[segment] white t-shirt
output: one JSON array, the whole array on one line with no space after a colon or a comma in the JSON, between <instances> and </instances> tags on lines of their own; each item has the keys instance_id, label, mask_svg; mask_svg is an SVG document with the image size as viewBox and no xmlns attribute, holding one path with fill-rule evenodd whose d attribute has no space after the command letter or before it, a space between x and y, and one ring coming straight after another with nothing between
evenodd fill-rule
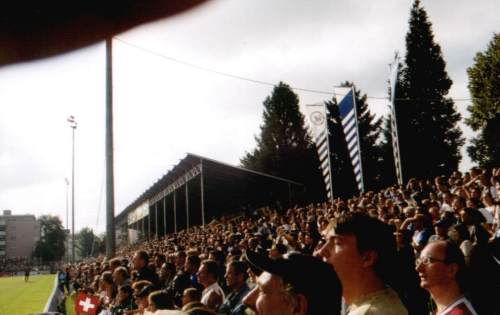
<instances>
[{"instance_id":1,"label":"white t-shirt","mask_svg":"<svg viewBox=\"0 0 500 315\"><path fill-rule=\"evenodd\" d=\"M222 289L217 282L215 282L203 290L202 295L201 301L200 302L205 305L207 305L209 297L212 292L215 292L222 297L222 301L226 300L225 299L225 296L223 291Z\"/></svg>"},{"instance_id":2,"label":"white t-shirt","mask_svg":"<svg viewBox=\"0 0 500 315\"><path fill-rule=\"evenodd\" d=\"M493 224L494 218L492 213L494 208L492 207L486 207L488 208L480 208L478 209L481 213L485 219L487 224ZM490 208L492 209L490 210L489 208Z\"/></svg>"}]
</instances>

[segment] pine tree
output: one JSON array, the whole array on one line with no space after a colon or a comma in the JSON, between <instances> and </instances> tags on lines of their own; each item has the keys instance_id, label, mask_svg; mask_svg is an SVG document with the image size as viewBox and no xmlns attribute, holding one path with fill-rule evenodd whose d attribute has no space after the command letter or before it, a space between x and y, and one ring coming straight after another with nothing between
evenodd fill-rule
<instances>
[{"instance_id":1,"label":"pine tree","mask_svg":"<svg viewBox=\"0 0 500 315\"><path fill-rule=\"evenodd\" d=\"M258 171L293 180L304 184L307 190L306 201L324 201L326 193L319 166L319 160L313 144L304 127L304 118L299 109L299 98L286 83L281 82L272 90L272 95L267 97L264 103L263 123L260 136L256 137L257 145L256 149L241 159L241 163L244 167Z\"/></svg>"},{"instance_id":2,"label":"pine tree","mask_svg":"<svg viewBox=\"0 0 500 315\"><path fill-rule=\"evenodd\" d=\"M396 89L396 105L402 167L405 181L411 177L428 178L444 174L449 174L457 168L461 159L460 148L464 142L461 130L456 126L461 117L455 108L453 100L446 97L452 83L445 69L445 63L443 59L440 46L434 40L431 24L428 20L426 11L420 6L420 1L416 0L412 8L409 23L409 30L406 37L406 54L401 76Z\"/></svg>"},{"instance_id":3,"label":"pine tree","mask_svg":"<svg viewBox=\"0 0 500 315\"><path fill-rule=\"evenodd\" d=\"M474 57L475 64L467 70L469 78L469 83L468 87L472 98L472 104L467 108L472 115L465 121L474 131L480 132L472 141L472 146L466 148L473 161L478 162L481 167L492 167L500 165L500 34L494 34L493 38L489 44L488 48L484 53L480 52Z\"/></svg>"}]
</instances>

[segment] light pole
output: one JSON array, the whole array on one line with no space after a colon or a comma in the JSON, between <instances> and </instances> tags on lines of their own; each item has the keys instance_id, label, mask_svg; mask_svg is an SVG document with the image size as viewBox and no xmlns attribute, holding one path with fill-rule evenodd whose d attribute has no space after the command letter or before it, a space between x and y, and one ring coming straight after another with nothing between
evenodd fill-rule
<instances>
[{"instance_id":1,"label":"light pole","mask_svg":"<svg viewBox=\"0 0 500 315\"><path fill-rule=\"evenodd\" d=\"M65 179L66 189L66 231L70 230L69 229L69 188L69 181L65 176L64 181ZM65 256L68 261L69 261L68 252L69 248L66 248L69 246L65 246ZM66 241L68 245L70 243ZM65 232L65 236L66 234L68 232Z\"/></svg>"},{"instance_id":2,"label":"light pole","mask_svg":"<svg viewBox=\"0 0 500 315\"><path fill-rule=\"evenodd\" d=\"M64 181L65 179L66 189L66 229L69 229L69 212L68 214L69 206L69 181L65 176Z\"/></svg>"},{"instance_id":3,"label":"light pole","mask_svg":"<svg viewBox=\"0 0 500 315\"><path fill-rule=\"evenodd\" d=\"M75 215L74 211L75 201L74 177L75 163L75 131L77 127L77 124L74 118L74 116L69 116L67 120L70 124L70 128L72 128L72 183L72 262L75 262L75 225L74 227L75 221Z\"/></svg>"}]
</instances>

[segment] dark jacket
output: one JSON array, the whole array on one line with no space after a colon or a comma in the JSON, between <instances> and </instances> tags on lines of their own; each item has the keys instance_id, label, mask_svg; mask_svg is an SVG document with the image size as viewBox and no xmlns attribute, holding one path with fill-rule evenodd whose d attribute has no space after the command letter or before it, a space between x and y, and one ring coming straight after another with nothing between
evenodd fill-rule
<instances>
[{"instance_id":1,"label":"dark jacket","mask_svg":"<svg viewBox=\"0 0 500 315\"><path fill-rule=\"evenodd\" d=\"M159 279L157 274L153 271L147 267L144 267L137 271L136 277L136 281L145 280L149 281L156 287L160 286L159 285Z\"/></svg>"}]
</instances>

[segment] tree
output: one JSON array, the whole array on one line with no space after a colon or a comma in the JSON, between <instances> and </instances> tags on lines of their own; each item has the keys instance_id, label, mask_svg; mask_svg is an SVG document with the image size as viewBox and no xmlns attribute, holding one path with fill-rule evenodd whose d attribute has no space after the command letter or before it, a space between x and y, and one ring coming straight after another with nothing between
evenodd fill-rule
<instances>
[{"instance_id":1,"label":"tree","mask_svg":"<svg viewBox=\"0 0 500 315\"><path fill-rule=\"evenodd\" d=\"M420 6L420 1L416 0L412 8L409 23L409 30L406 36L406 56L396 89L396 111L400 144L400 149L404 180L414 177L427 178L450 173L457 168L461 159L460 148L464 142L461 132L457 125L461 117L455 108L453 100L446 97L452 83L445 69L445 63L443 59L440 46L434 40L431 24L428 20L426 11Z\"/></svg>"},{"instance_id":2,"label":"tree","mask_svg":"<svg viewBox=\"0 0 500 315\"><path fill-rule=\"evenodd\" d=\"M307 189L304 201L319 201L325 199L325 190L319 166L319 160L313 144L304 127L304 116L300 113L298 97L287 84L281 82L273 88L272 95L268 96L264 102L263 123L260 136L256 138L257 146L252 153L248 153L241 159L241 163L244 167L303 183Z\"/></svg>"},{"instance_id":3,"label":"tree","mask_svg":"<svg viewBox=\"0 0 500 315\"><path fill-rule=\"evenodd\" d=\"M491 167L500 165L500 57L500 34L494 34L493 38L489 44L486 51L477 53L474 59L475 62L473 66L467 69L469 80L468 88L472 97L472 104L467 108L471 115L465 122L475 131L480 133L472 141L472 145L467 148L470 157L482 167Z\"/></svg>"},{"instance_id":4,"label":"tree","mask_svg":"<svg viewBox=\"0 0 500 315\"><path fill-rule=\"evenodd\" d=\"M381 168L381 150L379 142L382 120L377 118L369 111L366 95L362 95L361 91L357 89L353 83L346 81L340 85L346 87L353 86L356 105L361 151L361 157L365 190L374 190L380 188ZM334 184L334 196L344 197L350 197L358 191L354 177L354 173L347 148L344 131L340 122L338 106L335 100L325 102L328 111L331 118L328 125L329 129L332 158L332 169ZM341 183L339 186L334 183Z\"/></svg>"},{"instance_id":5,"label":"tree","mask_svg":"<svg viewBox=\"0 0 500 315\"><path fill-rule=\"evenodd\" d=\"M65 241L66 235L62 223L57 216L43 215L38 220L40 224L41 234L41 238L36 244L33 256L40 258L44 262L52 262L61 260L65 252Z\"/></svg>"},{"instance_id":6,"label":"tree","mask_svg":"<svg viewBox=\"0 0 500 315\"><path fill-rule=\"evenodd\" d=\"M76 248L78 251L78 255L83 258L88 257L93 257L97 255L101 246L102 241L99 237L95 235L92 229L86 227L79 231L79 232L76 236Z\"/></svg>"}]
</instances>

